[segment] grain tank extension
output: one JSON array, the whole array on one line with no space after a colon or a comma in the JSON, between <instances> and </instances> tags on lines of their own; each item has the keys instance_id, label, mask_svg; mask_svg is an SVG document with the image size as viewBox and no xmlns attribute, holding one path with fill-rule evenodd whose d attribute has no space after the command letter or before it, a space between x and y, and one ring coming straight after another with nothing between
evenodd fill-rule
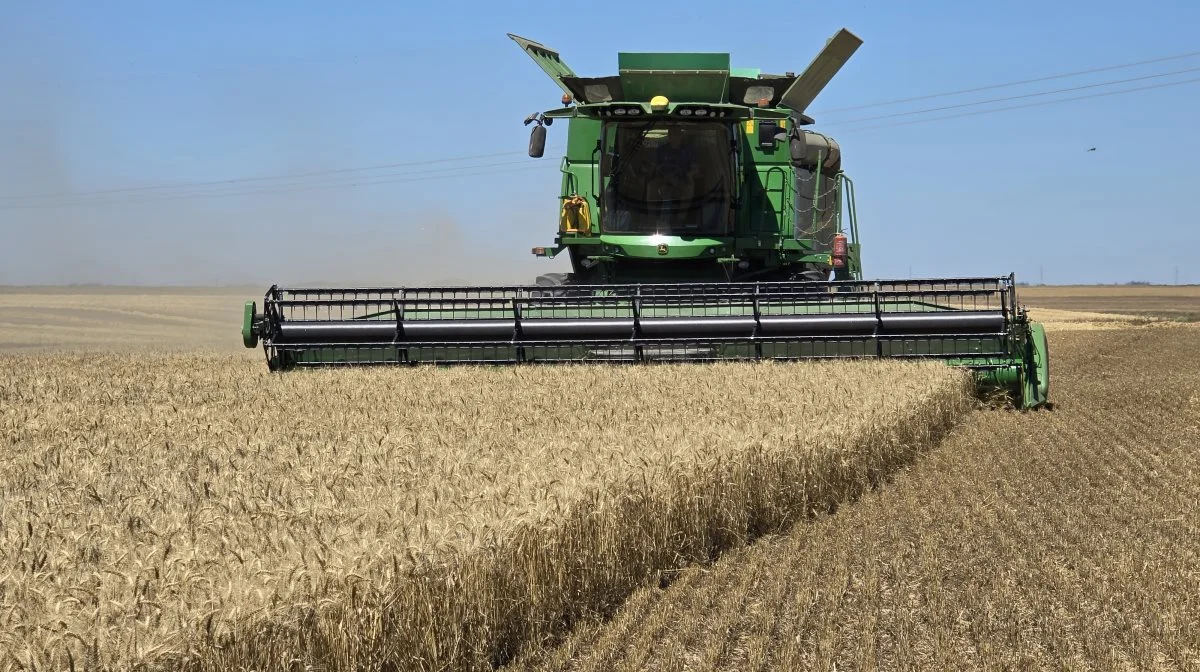
<instances>
[{"instance_id":1,"label":"grain tank extension","mask_svg":"<svg viewBox=\"0 0 1200 672\"><path fill-rule=\"evenodd\" d=\"M864 281L853 184L843 168L842 149L833 138L810 129L815 121L804 112L862 42L844 28L832 37L804 72L776 74L732 67L725 53L620 53L617 74L595 77L577 76L552 48L510 35L561 90L561 105L528 116L530 157L542 157L548 135L565 125L566 149L560 160L561 185L553 242L532 249L539 258L567 257L571 271L540 275L531 285L466 287L270 288L261 307L246 303L242 337L247 348L262 345L271 369L368 364L498 364L844 358L934 359L973 370L981 387L1008 390L1018 405L1029 409L1047 403L1048 355L1045 333L1017 302L1013 277Z\"/></svg>"}]
</instances>

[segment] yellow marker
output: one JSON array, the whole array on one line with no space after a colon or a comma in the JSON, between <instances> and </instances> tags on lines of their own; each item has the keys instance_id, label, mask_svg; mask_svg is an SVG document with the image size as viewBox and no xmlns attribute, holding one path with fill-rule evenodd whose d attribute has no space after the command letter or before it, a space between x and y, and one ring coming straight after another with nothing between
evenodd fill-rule
<instances>
[{"instance_id":1,"label":"yellow marker","mask_svg":"<svg viewBox=\"0 0 1200 672\"><path fill-rule=\"evenodd\" d=\"M781 128L786 128L787 126L787 121L786 119L782 119L778 121L778 127Z\"/></svg>"},{"instance_id":2,"label":"yellow marker","mask_svg":"<svg viewBox=\"0 0 1200 672\"><path fill-rule=\"evenodd\" d=\"M745 122L745 130L747 134L754 134L754 120L752 119Z\"/></svg>"},{"instance_id":3,"label":"yellow marker","mask_svg":"<svg viewBox=\"0 0 1200 672\"><path fill-rule=\"evenodd\" d=\"M651 98L650 104L653 111L657 112L661 112L667 109L669 102L665 96L658 95Z\"/></svg>"}]
</instances>

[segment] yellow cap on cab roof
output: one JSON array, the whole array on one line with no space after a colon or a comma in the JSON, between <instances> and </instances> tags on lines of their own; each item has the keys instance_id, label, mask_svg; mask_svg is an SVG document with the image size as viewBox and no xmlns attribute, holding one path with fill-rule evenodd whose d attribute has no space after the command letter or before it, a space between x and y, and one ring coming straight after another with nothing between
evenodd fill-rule
<instances>
[{"instance_id":1,"label":"yellow cap on cab roof","mask_svg":"<svg viewBox=\"0 0 1200 672\"><path fill-rule=\"evenodd\" d=\"M661 112L667 109L669 102L665 96L659 95L652 97L650 103L651 109L656 112Z\"/></svg>"}]
</instances>

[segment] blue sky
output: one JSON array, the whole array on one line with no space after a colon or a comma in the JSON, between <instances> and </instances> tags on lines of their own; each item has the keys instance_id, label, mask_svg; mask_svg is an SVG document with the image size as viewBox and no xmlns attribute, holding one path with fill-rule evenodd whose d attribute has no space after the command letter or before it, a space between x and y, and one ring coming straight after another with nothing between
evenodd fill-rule
<instances>
[{"instance_id":1,"label":"blue sky","mask_svg":"<svg viewBox=\"0 0 1200 672\"><path fill-rule=\"evenodd\" d=\"M0 284L95 282L133 284L512 282L560 268L562 262L534 259L528 249L552 241L558 184L556 160L527 161L525 114L556 106L560 91L504 35L511 31L553 46L582 75L614 72L617 51L729 51L735 67L801 71L828 37L844 25L864 39L864 45L811 107L819 129L838 138L856 187L866 275L873 278L1017 273L1019 280L1048 283L1154 281L1200 283L1200 230L1194 193L1200 185L1200 83L908 125L889 124L984 109L988 106L862 122L861 118L1198 68L1199 57L893 106L849 107L1199 51L1200 2L1062 3L871 2L794 4L694 2L525 3L263 2L13 2L0 5ZM1006 103L1010 105L1200 78L1197 72ZM318 174L224 185L221 180ZM562 146L565 128L550 131L550 149ZM367 166L391 168L328 173Z\"/></svg>"}]
</instances>

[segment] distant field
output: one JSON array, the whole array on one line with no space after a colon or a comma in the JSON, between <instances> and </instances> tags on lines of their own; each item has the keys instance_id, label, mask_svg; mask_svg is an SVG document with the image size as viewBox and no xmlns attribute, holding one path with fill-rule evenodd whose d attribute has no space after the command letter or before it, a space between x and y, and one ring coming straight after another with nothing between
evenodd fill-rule
<instances>
[{"instance_id":1,"label":"distant field","mask_svg":"<svg viewBox=\"0 0 1200 672\"><path fill-rule=\"evenodd\" d=\"M1200 321L1200 285L1181 286L1053 286L1019 287L1017 293L1020 300L1032 307L1084 312L1111 313L1187 321Z\"/></svg>"},{"instance_id":2,"label":"distant field","mask_svg":"<svg viewBox=\"0 0 1200 672\"><path fill-rule=\"evenodd\" d=\"M190 288L59 287L0 287L0 351L69 350L153 350L176 351L201 349L230 351L241 348L240 331L243 305L246 300L261 300L263 289Z\"/></svg>"},{"instance_id":3,"label":"distant field","mask_svg":"<svg viewBox=\"0 0 1200 672\"><path fill-rule=\"evenodd\" d=\"M241 350L240 333L243 303L247 300L260 301L265 288L0 287L0 351L69 350ZM1120 326L1127 321L1101 315L1084 315L1078 313L1102 313L1192 321L1200 320L1200 286L1168 287L1111 286L1086 286L1078 287L1019 287L1018 299L1035 309L1035 318L1054 324Z\"/></svg>"}]
</instances>

